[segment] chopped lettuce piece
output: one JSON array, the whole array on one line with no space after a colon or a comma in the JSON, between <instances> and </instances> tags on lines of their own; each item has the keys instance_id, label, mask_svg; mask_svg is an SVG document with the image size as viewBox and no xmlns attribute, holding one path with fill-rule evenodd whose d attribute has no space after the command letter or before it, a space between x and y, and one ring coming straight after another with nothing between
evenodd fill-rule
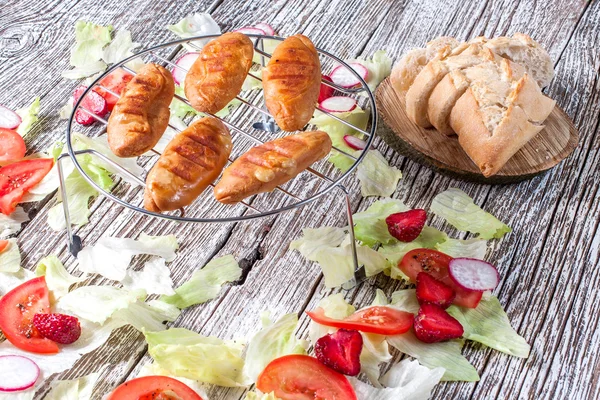
<instances>
[{"instance_id":1,"label":"chopped lettuce piece","mask_svg":"<svg viewBox=\"0 0 600 400\"><path fill-rule=\"evenodd\" d=\"M376 289L376 294L371 306L386 306L390 304L390 303L387 297L384 292L380 289Z\"/></svg>"},{"instance_id":2,"label":"chopped lettuce piece","mask_svg":"<svg viewBox=\"0 0 600 400\"><path fill-rule=\"evenodd\" d=\"M158 236L151 236L141 233L138 240L127 238L105 237L100 238L94 246L86 246L78 253L79 267L79 271L90 273L96 273L113 280L120 281L126 277L127 271L132 257L136 255L145 254L157 256L161 257L170 262L174 260L178 246L177 240L174 235Z\"/></svg>"},{"instance_id":3,"label":"chopped lettuce piece","mask_svg":"<svg viewBox=\"0 0 600 400\"><path fill-rule=\"evenodd\" d=\"M69 288L76 283L83 281L86 277L76 277L70 274L65 268L61 261L54 255L50 255L40 260L36 266L35 273L38 276L45 276L46 283L52 295L54 301L65 295L69 292Z\"/></svg>"},{"instance_id":4,"label":"chopped lettuce piece","mask_svg":"<svg viewBox=\"0 0 600 400\"><path fill-rule=\"evenodd\" d=\"M8 216L4 214L0 213L0 238L5 238L9 236L18 232L21 228L21 224L25 222L29 221L29 217L27 213L25 213L22 207L16 207L15 211Z\"/></svg>"},{"instance_id":5,"label":"chopped lettuce piece","mask_svg":"<svg viewBox=\"0 0 600 400\"><path fill-rule=\"evenodd\" d=\"M511 327L510 322L497 297L492 295L482 300L475 309L469 309L453 306L449 307L446 311L460 322L464 329L464 338L470 340L476 341L497 350L516 357L528 358L530 350L530 345Z\"/></svg>"},{"instance_id":6,"label":"chopped lettuce piece","mask_svg":"<svg viewBox=\"0 0 600 400\"><path fill-rule=\"evenodd\" d=\"M464 257L480 259L484 259L487 251L487 240L476 238L464 240L459 239L447 238L446 240L435 245L435 249L456 258L460 257Z\"/></svg>"},{"instance_id":7,"label":"chopped lettuce piece","mask_svg":"<svg viewBox=\"0 0 600 400\"><path fill-rule=\"evenodd\" d=\"M369 150L362 162L358 166L356 175L361 185L361 192L364 197L373 196L390 197L397 189L398 182L402 177L401 171L395 167L390 166L388 162L378 150Z\"/></svg>"},{"instance_id":8,"label":"chopped lettuce piece","mask_svg":"<svg viewBox=\"0 0 600 400\"><path fill-rule=\"evenodd\" d=\"M17 243L17 239L8 239L8 244L6 248L0 253L0 272L16 273L20 270L21 256Z\"/></svg>"},{"instance_id":9,"label":"chopped lettuce piece","mask_svg":"<svg viewBox=\"0 0 600 400\"><path fill-rule=\"evenodd\" d=\"M176 289L174 295L168 296L161 296L161 300L182 309L197 304L201 304L217 297L224 283L236 281L240 278L242 271L234 257L231 255L226 255L212 260L203 268L194 272L189 280Z\"/></svg>"},{"instance_id":10,"label":"chopped lettuce piece","mask_svg":"<svg viewBox=\"0 0 600 400\"><path fill-rule=\"evenodd\" d=\"M195 13L184 18L174 25L168 25L167 28L172 32L182 38L188 38L203 35L221 34L221 30L215 20L207 13ZM198 48L202 48L211 39L203 39L201 40L196 40L192 43L196 46L184 45L184 47L189 51L199 51Z\"/></svg>"},{"instance_id":11,"label":"chopped lettuce piece","mask_svg":"<svg viewBox=\"0 0 600 400\"><path fill-rule=\"evenodd\" d=\"M380 364L388 362L393 358L389 351L389 346L384 336L375 334L361 333L363 340L363 348L360 355L361 373L364 373L372 384L377 387L382 387L379 382L380 372Z\"/></svg>"},{"instance_id":12,"label":"chopped lettuce piece","mask_svg":"<svg viewBox=\"0 0 600 400\"><path fill-rule=\"evenodd\" d=\"M179 99L174 97L170 104L170 108L171 116L173 116L181 119L185 118L188 114L193 115L199 115L201 114L192 107ZM185 98L185 93L183 87L179 85L175 85L175 94Z\"/></svg>"},{"instance_id":13,"label":"chopped lettuce piece","mask_svg":"<svg viewBox=\"0 0 600 400\"><path fill-rule=\"evenodd\" d=\"M270 319L268 312L261 314L263 328L251 338L248 344L246 354L246 359L244 367L244 373L252 382L256 382L259 375L270 362L277 358L291 354L306 354L307 343L296 338L294 334L298 323L298 319L297 314L289 314L285 315L275 322Z\"/></svg>"},{"instance_id":14,"label":"chopped lettuce piece","mask_svg":"<svg viewBox=\"0 0 600 400\"><path fill-rule=\"evenodd\" d=\"M256 391L248 392L245 397L244 400L282 400L275 396L274 392L271 392L266 394L262 393L257 389Z\"/></svg>"},{"instance_id":15,"label":"chopped lettuce piece","mask_svg":"<svg viewBox=\"0 0 600 400\"><path fill-rule=\"evenodd\" d=\"M107 69L107 64L100 60L97 61L91 62L81 67L74 68L70 70L66 70L61 72L61 76L66 79L77 80L88 77L95 74L102 72Z\"/></svg>"},{"instance_id":16,"label":"chopped lettuce piece","mask_svg":"<svg viewBox=\"0 0 600 400\"><path fill-rule=\"evenodd\" d=\"M164 258L156 257L145 263L143 269L139 271L128 270L126 276L122 281L123 287L129 290L145 289L148 294L158 294L171 295L175 294L169 268L166 265Z\"/></svg>"},{"instance_id":17,"label":"chopped lettuce piece","mask_svg":"<svg viewBox=\"0 0 600 400\"><path fill-rule=\"evenodd\" d=\"M126 307L116 310L112 315L113 319L122 321L140 331L160 331L165 329L164 322L173 322L180 314L179 310L175 307L166 304L159 301L148 303L139 300L131 303Z\"/></svg>"},{"instance_id":18,"label":"chopped lettuce piece","mask_svg":"<svg viewBox=\"0 0 600 400\"><path fill-rule=\"evenodd\" d=\"M416 289L402 289L404 290L395 291L392 295L391 303L392 307L396 308L403 311L409 312L416 315L420 307L420 306L416 297Z\"/></svg>"},{"instance_id":19,"label":"chopped lettuce piece","mask_svg":"<svg viewBox=\"0 0 600 400\"><path fill-rule=\"evenodd\" d=\"M507 233L512 231L510 227L500 221L491 214L486 212L474 203L472 199L464 192L456 188L451 188L435 196L433 200L430 208L432 212L448 221L451 225L460 230L479 234L479 238L488 240L494 238L501 238Z\"/></svg>"},{"instance_id":20,"label":"chopped lettuce piece","mask_svg":"<svg viewBox=\"0 0 600 400\"><path fill-rule=\"evenodd\" d=\"M245 386L251 383L244 377L243 370L244 361L242 354L244 347L240 344L233 341L225 341L215 337L206 337L183 328L173 328L160 332L144 332L148 346L148 350L158 367L165 370L170 374L217 385L230 387Z\"/></svg>"},{"instance_id":21,"label":"chopped lettuce piece","mask_svg":"<svg viewBox=\"0 0 600 400\"><path fill-rule=\"evenodd\" d=\"M145 292L135 291L130 291L115 287L109 286L83 286L75 289L60 298L57 303L57 308L67 311L70 314L97 324L103 324L118 310L129 307L133 303L137 302L140 296L145 296Z\"/></svg>"},{"instance_id":22,"label":"chopped lettuce piece","mask_svg":"<svg viewBox=\"0 0 600 400\"><path fill-rule=\"evenodd\" d=\"M103 49L102 58L107 64L119 63L120 61L133 55L133 49L139 46L139 44L133 42L130 31L126 30L116 32L111 43Z\"/></svg>"},{"instance_id":23,"label":"chopped lettuce piece","mask_svg":"<svg viewBox=\"0 0 600 400\"><path fill-rule=\"evenodd\" d=\"M69 79L78 79L87 77L94 74L106 70L107 64L100 59L103 57L103 48L110 43L111 39L112 26L102 26L89 22L78 20L75 25L75 44L71 50L70 65L76 68L62 72L62 76Z\"/></svg>"},{"instance_id":24,"label":"chopped lettuce piece","mask_svg":"<svg viewBox=\"0 0 600 400\"><path fill-rule=\"evenodd\" d=\"M448 381L479 381L479 376L476 370L461 353L463 341L457 340L453 340L445 342L431 343L424 343L417 339L412 330L402 334L387 337L389 344L401 352L409 355L417 359L419 363L429 368L435 368L440 367L446 370L441 380Z\"/></svg>"},{"instance_id":25,"label":"chopped lettuce piece","mask_svg":"<svg viewBox=\"0 0 600 400\"><path fill-rule=\"evenodd\" d=\"M17 127L17 132L22 136L26 135L31 129L33 125L37 122L39 118L38 116L40 108L40 97L36 97L29 107L24 108L16 110L16 113L20 116L22 120L21 124Z\"/></svg>"},{"instance_id":26,"label":"chopped lettuce piece","mask_svg":"<svg viewBox=\"0 0 600 400\"><path fill-rule=\"evenodd\" d=\"M384 389L378 389L362 382L355 378L350 378L350 381L354 387L358 399L381 400L425 400L429 398L432 390L442 377L444 373L444 368L439 368L430 369L419 364L418 361L405 359L400 362L400 363L393 365L387 373L382 377L380 381L385 387Z\"/></svg>"},{"instance_id":27,"label":"chopped lettuce piece","mask_svg":"<svg viewBox=\"0 0 600 400\"><path fill-rule=\"evenodd\" d=\"M90 400L93 389L101 373L96 372L71 380L59 380L52 382L50 392L45 397L46 400L62 400L66 399L71 400Z\"/></svg>"},{"instance_id":28,"label":"chopped lettuce piece","mask_svg":"<svg viewBox=\"0 0 600 400\"><path fill-rule=\"evenodd\" d=\"M27 281L35 277L34 273L27 269L21 268L15 272L0 272L0 296L5 294L14 288Z\"/></svg>"},{"instance_id":29,"label":"chopped lettuce piece","mask_svg":"<svg viewBox=\"0 0 600 400\"><path fill-rule=\"evenodd\" d=\"M306 258L311 261L316 261L315 256L322 248L336 247L340 245L347 235L345 228L331 227L321 227L319 228L303 228L302 232L303 236L299 239L292 241L289 247L293 250L297 250Z\"/></svg>"},{"instance_id":30,"label":"chopped lettuce piece","mask_svg":"<svg viewBox=\"0 0 600 400\"><path fill-rule=\"evenodd\" d=\"M368 68L367 84L373 92L379 84L381 82L390 75L392 67L392 59L387 54L386 50L379 50L374 53L371 59L359 58L347 61L348 63L357 62Z\"/></svg>"},{"instance_id":31,"label":"chopped lettuce piece","mask_svg":"<svg viewBox=\"0 0 600 400\"><path fill-rule=\"evenodd\" d=\"M369 246L373 246L379 244L388 244L398 241L390 235L385 220L390 214L406 211L409 209L400 200L391 198L376 201L364 211L353 214L354 227L356 239Z\"/></svg>"}]
</instances>

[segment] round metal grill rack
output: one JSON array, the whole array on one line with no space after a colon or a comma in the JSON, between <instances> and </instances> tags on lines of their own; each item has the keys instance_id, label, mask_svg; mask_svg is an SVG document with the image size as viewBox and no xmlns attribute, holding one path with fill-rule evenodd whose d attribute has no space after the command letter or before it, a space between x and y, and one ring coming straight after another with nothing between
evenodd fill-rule
<instances>
[{"instance_id":1,"label":"round metal grill rack","mask_svg":"<svg viewBox=\"0 0 600 400\"><path fill-rule=\"evenodd\" d=\"M267 194L256 195L238 204L247 209L242 215L220 218L211 217L212 206L200 217L190 216L183 209L178 213L153 213L120 197L112 191L105 190L92 179L78 161L77 157L86 154L99 158L121 176L144 187L145 177L136 175L97 150L92 149L76 150L73 141L73 132L83 130L86 136L95 137L105 134L107 120L82 106L82 101L90 91L98 88L119 98L118 94L100 84L103 78L120 67L135 76L135 71L126 65L137 58L147 62L153 62L172 70L177 69L188 72L173 61L174 57L185 54L185 49L200 51L202 46L198 44L216 38L221 35L205 35L161 44L142 51L114 65L92 83L75 104L67 127L66 138L67 153L61 155L57 163L70 252L76 256L82 246L80 238L73 233L70 221L64 173L61 162L69 157L78 171L92 186L109 199L136 212L152 217L181 222L200 223L224 223L237 222L270 216L304 206L335 190L342 194L347 208L348 228L353 227L352 213L348 191L341 183L355 169L365 156L373 141L377 125L377 115L374 97L367 84L347 63L327 51L317 48L324 71L342 64L361 84L351 88L345 88L323 79L322 83L345 95L353 96L369 115L368 129L364 129L318 107L317 109L338 123L353 129L366 143L365 149L351 154L334 146L332 153L338 153L354 161L345 173L335 169L323 160L318 162L284 185L279 186L274 190L286 197L286 204L270 209L260 208L254 204L256 198ZM236 96L240 106L228 117L204 114L221 120L229 129L234 140L234 148L260 144L290 134L280 130L273 131L242 126L260 117L269 126L276 126L264 104L261 91L245 91L249 97ZM255 53L260 59L259 66L265 66L271 54L265 50L265 40L284 41L283 37L247 34L254 42ZM293 182L304 174L309 174L316 182L317 190L307 198L293 192ZM89 114L99 123L85 129L75 125L75 113L79 110ZM153 148L152 155L138 158L138 163L144 163L147 172L158 159L160 152ZM361 280L363 272L358 265L353 229L348 229L350 235L357 280ZM185 97L175 94L175 100L192 107ZM248 75L261 82L254 67ZM182 131L169 123L170 128L176 133ZM215 207L222 205L212 198ZM196 201L187 208L194 208ZM235 160L233 153L230 162Z\"/></svg>"}]
</instances>

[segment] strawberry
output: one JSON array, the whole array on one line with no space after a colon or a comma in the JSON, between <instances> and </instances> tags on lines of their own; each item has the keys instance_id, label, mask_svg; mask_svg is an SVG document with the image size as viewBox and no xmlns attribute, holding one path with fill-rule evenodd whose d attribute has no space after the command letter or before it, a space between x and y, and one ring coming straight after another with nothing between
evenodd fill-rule
<instances>
[{"instance_id":1,"label":"strawberry","mask_svg":"<svg viewBox=\"0 0 600 400\"><path fill-rule=\"evenodd\" d=\"M319 104L324 100L333 96L334 92L334 88L321 83L318 101ZM332 83L332 79L328 76L326 75L322 75L322 79L327 81Z\"/></svg>"},{"instance_id":2,"label":"strawberry","mask_svg":"<svg viewBox=\"0 0 600 400\"><path fill-rule=\"evenodd\" d=\"M82 125L90 125L96 120L89 113L81 109L84 108L99 117L104 117L108 112L108 106L106 100L101 95L94 91L90 91L83 100L80 105L81 107L75 112L75 120ZM87 88L86 86L78 86L73 93L73 104L74 106Z\"/></svg>"},{"instance_id":3,"label":"strawberry","mask_svg":"<svg viewBox=\"0 0 600 400\"><path fill-rule=\"evenodd\" d=\"M363 342L361 334L355 330L340 329L336 332L325 336L318 339L315 345L316 358L323 364L340 373L351 376L355 376L359 374L361 368L360 361L360 354L362 350Z\"/></svg>"},{"instance_id":4,"label":"strawberry","mask_svg":"<svg viewBox=\"0 0 600 400\"><path fill-rule=\"evenodd\" d=\"M443 309L437 305L429 304L423 304L414 320L414 331L417 338L423 342L428 343L434 343L459 338L463 335L464 329L460 323Z\"/></svg>"},{"instance_id":5,"label":"strawberry","mask_svg":"<svg viewBox=\"0 0 600 400\"><path fill-rule=\"evenodd\" d=\"M444 309L448 308L454 300L456 295L455 291L451 287L436 279L427 273L421 272L417 274L416 294L419 304L431 304L439 306Z\"/></svg>"},{"instance_id":6,"label":"strawberry","mask_svg":"<svg viewBox=\"0 0 600 400\"><path fill-rule=\"evenodd\" d=\"M410 242L416 239L420 234L425 224L427 215L425 210L421 209L415 209L404 212L401 212L389 215L386 219L386 223L388 227L389 234L401 242Z\"/></svg>"},{"instance_id":7,"label":"strawberry","mask_svg":"<svg viewBox=\"0 0 600 400\"><path fill-rule=\"evenodd\" d=\"M64 344L70 344L75 342L80 337L81 329L78 319L75 317L63 314L55 313L46 314L44 313L36 313L33 318L33 325L42 336L57 343Z\"/></svg>"}]
</instances>

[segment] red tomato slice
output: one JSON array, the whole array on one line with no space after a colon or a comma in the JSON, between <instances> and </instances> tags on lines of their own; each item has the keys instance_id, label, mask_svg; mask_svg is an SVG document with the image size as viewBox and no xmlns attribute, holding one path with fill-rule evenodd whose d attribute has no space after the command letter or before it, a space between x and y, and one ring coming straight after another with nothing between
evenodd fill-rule
<instances>
[{"instance_id":1,"label":"red tomato slice","mask_svg":"<svg viewBox=\"0 0 600 400\"><path fill-rule=\"evenodd\" d=\"M98 84L120 95L127 84L134 76L121 68L118 68L102 79ZM95 87L94 90L106 100L109 112L110 110L111 112L119 98L99 87Z\"/></svg>"},{"instance_id":2,"label":"red tomato slice","mask_svg":"<svg viewBox=\"0 0 600 400\"><path fill-rule=\"evenodd\" d=\"M44 276L42 276L28 281L13 289L0 298L0 328L10 343L23 350L38 353L57 353L59 349L56 343L43 337L35 328L32 322L33 316L37 313L49 313L50 309L49 302L49 293Z\"/></svg>"},{"instance_id":3,"label":"red tomato slice","mask_svg":"<svg viewBox=\"0 0 600 400\"><path fill-rule=\"evenodd\" d=\"M289 355L274 360L268 364L257 380L256 387L264 393L274 392L275 396L283 400L356 400L357 398L353 388L345 376L323 365L316 358L304 355Z\"/></svg>"},{"instance_id":4,"label":"red tomato slice","mask_svg":"<svg viewBox=\"0 0 600 400\"><path fill-rule=\"evenodd\" d=\"M10 161L14 161L22 159L25 155L26 151L26 147L25 143L23 139L15 130L0 128L0 163L5 163Z\"/></svg>"},{"instance_id":5,"label":"red tomato slice","mask_svg":"<svg viewBox=\"0 0 600 400\"><path fill-rule=\"evenodd\" d=\"M0 240L0 253L1 253L5 250L9 243L8 240Z\"/></svg>"},{"instance_id":6,"label":"red tomato slice","mask_svg":"<svg viewBox=\"0 0 600 400\"><path fill-rule=\"evenodd\" d=\"M124 382L119 386L108 396L106 400L202 400L202 398L193 390L181 381L165 376L146 376Z\"/></svg>"},{"instance_id":7,"label":"red tomato slice","mask_svg":"<svg viewBox=\"0 0 600 400\"><path fill-rule=\"evenodd\" d=\"M410 251L403 257L398 266L401 271L409 277L411 281L416 282L416 278L419 272L425 272L449 286L455 291L456 296L452 304L468 308L476 308L482 297L483 292L479 291L473 291L464 289L454 283L450 277L448 271L448 267L452 257L435 250L421 248Z\"/></svg>"},{"instance_id":8,"label":"red tomato slice","mask_svg":"<svg viewBox=\"0 0 600 400\"><path fill-rule=\"evenodd\" d=\"M10 214L15 210L16 206L27 192L41 181L51 170L54 163L54 159L41 158L39 159L24 160L10 164L4 167L0 168L0 211L6 215Z\"/></svg>"},{"instance_id":9,"label":"red tomato slice","mask_svg":"<svg viewBox=\"0 0 600 400\"><path fill-rule=\"evenodd\" d=\"M395 335L407 332L413 324L413 314L395 309L391 307L379 306L373 306L354 313L343 320L334 319L326 316L323 308L319 307L314 311L307 313L312 320L320 324L333 327L357 330L362 332L379 334L384 335Z\"/></svg>"}]
</instances>

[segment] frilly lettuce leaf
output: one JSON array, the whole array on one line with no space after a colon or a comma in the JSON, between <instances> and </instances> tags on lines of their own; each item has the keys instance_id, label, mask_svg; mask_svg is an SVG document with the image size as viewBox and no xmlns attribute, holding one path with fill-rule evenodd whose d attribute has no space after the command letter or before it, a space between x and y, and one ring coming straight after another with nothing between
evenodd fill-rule
<instances>
[{"instance_id":1,"label":"frilly lettuce leaf","mask_svg":"<svg viewBox=\"0 0 600 400\"><path fill-rule=\"evenodd\" d=\"M373 92L379 84L381 82L390 75L392 67L392 59L387 54L386 50L379 50L374 53L371 59L359 58L347 61L348 63L357 62L368 68L367 84Z\"/></svg>"},{"instance_id":2,"label":"frilly lettuce leaf","mask_svg":"<svg viewBox=\"0 0 600 400\"><path fill-rule=\"evenodd\" d=\"M104 48L101 57L108 64L112 64L120 61L133 55L133 49L140 45L137 43L133 42L130 31L126 30L116 32L112 41L109 45Z\"/></svg>"},{"instance_id":3,"label":"frilly lettuce leaf","mask_svg":"<svg viewBox=\"0 0 600 400\"><path fill-rule=\"evenodd\" d=\"M69 79L77 79L84 78L105 70L108 65L100 59L103 57L103 49L111 40L112 26L102 26L89 22L78 20L75 25L75 44L71 50L70 65L76 68L62 72L62 76Z\"/></svg>"},{"instance_id":4,"label":"frilly lettuce leaf","mask_svg":"<svg viewBox=\"0 0 600 400\"><path fill-rule=\"evenodd\" d=\"M355 226L355 233L356 239L369 246L373 246L379 244L386 244L398 241L390 235L385 220L390 214L406 211L409 209L399 199L383 199L375 202L364 211L354 214L353 219Z\"/></svg>"},{"instance_id":5,"label":"frilly lettuce leaf","mask_svg":"<svg viewBox=\"0 0 600 400\"><path fill-rule=\"evenodd\" d=\"M201 304L217 297L224 283L236 281L240 278L242 271L234 257L230 254L225 256L213 259L202 268L194 272L189 280L176 289L174 295L168 296L161 296L161 300L182 309L197 304Z\"/></svg>"},{"instance_id":6,"label":"frilly lettuce leaf","mask_svg":"<svg viewBox=\"0 0 600 400\"><path fill-rule=\"evenodd\" d=\"M476 341L497 350L516 357L528 358L530 350L530 345L511 327L510 322L497 297L495 296L490 296L483 299L475 309L468 309L455 306L452 306L447 309L448 313L458 320L464 328L464 338L470 340Z\"/></svg>"},{"instance_id":7,"label":"frilly lettuce leaf","mask_svg":"<svg viewBox=\"0 0 600 400\"><path fill-rule=\"evenodd\" d=\"M321 227L319 228L305 228L302 230L303 236L299 239L295 240L290 243L290 249L297 250L306 258L311 261L316 261L315 257L319 250L323 248L336 247L340 245L347 235L345 228L331 227Z\"/></svg>"},{"instance_id":8,"label":"frilly lettuce leaf","mask_svg":"<svg viewBox=\"0 0 600 400\"><path fill-rule=\"evenodd\" d=\"M420 307L416 297L416 289L404 289L397 291L393 292L391 298L391 304L393 307L403 311L409 312L413 314L417 313Z\"/></svg>"},{"instance_id":9,"label":"frilly lettuce leaf","mask_svg":"<svg viewBox=\"0 0 600 400\"><path fill-rule=\"evenodd\" d=\"M6 248L0 253L0 272L16 273L20 270L21 256L17 243L17 239L8 239L8 244Z\"/></svg>"},{"instance_id":10,"label":"frilly lettuce leaf","mask_svg":"<svg viewBox=\"0 0 600 400\"><path fill-rule=\"evenodd\" d=\"M70 274L65 268L61 261L54 255L50 255L41 259L36 266L35 273L38 276L45 276L46 283L52 295L54 301L65 295L69 292L69 288L76 283L83 281L86 277L76 277Z\"/></svg>"},{"instance_id":11,"label":"frilly lettuce leaf","mask_svg":"<svg viewBox=\"0 0 600 400\"><path fill-rule=\"evenodd\" d=\"M294 335L298 322L297 314L289 314L285 315L275 322L271 320L268 312L261 315L263 328L251 338L247 346L244 369L244 374L254 383L260 374L269 363L275 359L290 354L306 354L307 342L299 340Z\"/></svg>"},{"instance_id":12,"label":"frilly lettuce leaf","mask_svg":"<svg viewBox=\"0 0 600 400\"><path fill-rule=\"evenodd\" d=\"M166 266L164 258L156 257L145 263L143 269L138 271L128 270L126 276L121 282L124 288L131 290L145 289L148 294L158 294L171 295L175 294L169 268Z\"/></svg>"},{"instance_id":13,"label":"frilly lettuce leaf","mask_svg":"<svg viewBox=\"0 0 600 400\"><path fill-rule=\"evenodd\" d=\"M95 372L82 377L70 380L60 380L54 381L51 385L51 390L45 397L46 400L63 400L67 399L72 400L87 400L91 399L93 389L101 373Z\"/></svg>"},{"instance_id":14,"label":"frilly lettuce leaf","mask_svg":"<svg viewBox=\"0 0 600 400\"><path fill-rule=\"evenodd\" d=\"M369 150L362 162L358 165L356 175L361 184L361 193L364 197L373 196L390 197L397 189L398 182L402 177L401 171L395 167L390 166L388 162L378 150Z\"/></svg>"},{"instance_id":15,"label":"frilly lettuce leaf","mask_svg":"<svg viewBox=\"0 0 600 400\"><path fill-rule=\"evenodd\" d=\"M40 109L40 98L36 97L29 107L24 108L16 110L16 113L21 117L22 123L17 127L17 132L22 136L26 135L31 129L33 125L39 120L38 114Z\"/></svg>"},{"instance_id":16,"label":"frilly lettuce leaf","mask_svg":"<svg viewBox=\"0 0 600 400\"><path fill-rule=\"evenodd\" d=\"M446 240L435 245L435 249L456 258L460 257L464 257L480 259L484 259L487 251L487 241L483 239L477 238L463 240L459 239L447 238Z\"/></svg>"},{"instance_id":17,"label":"frilly lettuce leaf","mask_svg":"<svg viewBox=\"0 0 600 400\"><path fill-rule=\"evenodd\" d=\"M503 237L506 233L511 232L511 228L477 206L467 194L456 188L451 188L435 196L429 209L437 215L445 219L456 228L460 230L479 234L479 238L486 239L499 238Z\"/></svg>"},{"instance_id":18,"label":"frilly lettuce leaf","mask_svg":"<svg viewBox=\"0 0 600 400\"><path fill-rule=\"evenodd\" d=\"M203 35L220 34L221 30L215 20L207 13L195 13L184 18L176 24L167 26L167 29L174 33L181 38L188 38ZM185 44L184 47L189 51L198 51L198 48L202 48L211 39L204 39L202 40L197 40L193 42L196 47Z\"/></svg>"}]
</instances>

